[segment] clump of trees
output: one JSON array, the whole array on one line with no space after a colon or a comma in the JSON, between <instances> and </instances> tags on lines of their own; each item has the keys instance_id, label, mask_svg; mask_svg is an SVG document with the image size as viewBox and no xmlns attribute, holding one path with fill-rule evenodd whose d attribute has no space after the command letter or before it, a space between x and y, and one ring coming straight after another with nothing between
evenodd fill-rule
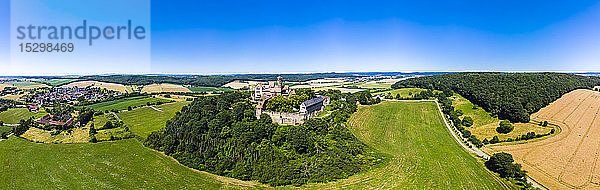
<instances>
[{"instance_id":1,"label":"clump of trees","mask_svg":"<svg viewBox=\"0 0 600 190\"><path fill-rule=\"evenodd\" d=\"M356 98L361 105L370 105L377 104L381 102L381 100L379 97L375 98L372 98L372 96L370 92L368 91L362 91L352 94L352 96Z\"/></svg>"},{"instance_id":2,"label":"clump of trees","mask_svg":"<svg viewBox=\"0 0 600 190\"><path fill-rule=\"evenodd\" d=\"M313 118L298 126L284 126L273 123L269 115L263 114L260 119L256 118L254 109L247 92L236 92L215 96L198 97L190 104L184 107L167 123L164 131L154 132L145 140L144 145L162 152L173 157L186 166L220 175L246 180L254 180L274 186L285 185L300 185L312 182L324 182L348 177L358 172L363 171L385 160L373 150L354 137L346 127L348 119L357 109L356 101L360 98L352 94L343 94L338 91L323 91L323 95L331 96L333 103L329 107L332 111L330 115L322 118Z\"/></svg>"},{"instance_id":3,"label":"clump of trees","mask_svg":"<svg viewBox=\"0 0 600 190\"><path fill-rule=\"evenodd\" d=\"M26 120L20 120L19 125L12 128L12 132L15 136L19 136L25 133L30 127L34 127L35 125L35 123L31 117L30 119Z\"/></svg>"},{"instance_id":4,"label":"clump of trees","mask_svg":"<svg viewBox=\"0 0 600 190\"><path fill-rule=\"evenodd\" d=\"M278 95L270 99L265 102L264 109L277 112L293 112L298 110L301 104L305 101L315 98L316 96L315 92L311 89L296 89L296 94L285 97L281 95Z\"/></svg>"},{"instance_id":5,"label":"clump of trees","mask_svg":"<svg viewBox=\"0 0 600 190\"><path fill-rule=\"evenodd\" d=\"M514 160L511 154L503 152L499 153L496 153L491 156L489 160L485 162L485 166L491 171L499 174L503 178L511 178L521 182L526 183L526 171L522 170L520 164L514 163Z\"/></svg>"},{"instance_id":6,"label":"clump of trees","mask_svg":"<svg viewBox=\"0 0 600 190\"><path fill-rule=\"evenodd\" d=\"M84 107L79 110L78 120L80 124L80 126L85 126L88 122L92 121L95 114L95 111L92 109L85 107Z\"/></svg>"},{"instance_id":7,"label":"clump of trees","mask_svg":"<svg viewBox=\"0 0 600 190\"><path fill-rule=\"evenodd\" d=\"M477 147L483 147L483 142L474 135L472 135L470 131L466 130L463 124L463 120L460 119L457 111L452 104L452 100L450 98L453 94L452 90L447 89L441 93L434 94L438 100L443 112L449 119L456 129L461 133L463 138L467 139L470 143ZM472 124L472 117L470 122L467 118L465 124Z\"/></svg>"},{"instance_id":8,"label":"clump of trees","mask_svg":"<svg viewBox=\"0 0 600 190\"><path fill-rule=\"evenodd\" d=\"M496 130L498 133L506 134L511 132L514 128L514 126L508 120L504 120L500 122L498 128L497 126Z\"/></svg>"},{"instance_id":9,"label":"clump of trees","mask_svg":"<svg viewBox=\"0 0 600 190\"><path fill-rule=\"evenodd\" d=\"M538 138L550 135L555 133L555 129L553 129L549 132L544 134L537 134L534 132L529 132L526 134L524 134L513 139L514 138L509 138L505 140L498 140L500 139L496 136L495 136L490 140L484 139L483 143L486 144L494 144L502 142L511 142L515 141L528 140L536 138Z\"/></svg>"},{"instance_id":10,"label":"clump of trees","mask_svg":"<svg viewBox=\"0 0 600 190\"><path fill-rule=\"evenodd\" d=\"M513 122L530 122L530 114L536 112L559 98L564 94L576 89L585 88L590 89L600 84L600 78L596 77L589 77L571 74L561 73L483 73L455 73L422 77L412 78L398 82L391 87L396 88L414 87L439 90L453 90L477 105L502 119L507 119Z\"/></svg>"},{"instance_id":11,"label":"clump of trees","mask_svg":"<svg viewBox=\"0 0 600 190\"><path fill-rule=\"evenodd\" d=\"M471 127L473 125L474 121L470 116L465 116L462 121L462 125L467 127Z\"/></svg>"}]
</instances>

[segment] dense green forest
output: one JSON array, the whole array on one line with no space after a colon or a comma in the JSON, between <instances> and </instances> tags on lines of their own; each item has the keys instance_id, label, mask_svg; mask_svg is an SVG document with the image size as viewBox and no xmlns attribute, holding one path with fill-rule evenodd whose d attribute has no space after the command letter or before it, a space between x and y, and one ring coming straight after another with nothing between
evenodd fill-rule
<instances>
[{"instance_id":1,"label":"dense green forest","mask_svg":"<svg viewBox=\"0 0 600 190\"><path fill-rule=\"evenodd\" d=\"M266 80L272 81L277 80L277 76L282 76L286 81L297 82L302 82L315 79L324 78L348 77L356 75L340 73L315 73L313 74L259 74L237 75L227 75L205 76L161 76L139 75L120 75L98 76L84 76L82 79L92 80L130 85L145 85L157 83L168 83L184 85L199 86L219 87L235 80Z\"/></svg>"},{"instance_id":2,"label":"dense green forest","mask_svg":"<svg viewBox=\"0 0 600 190\"><path fill-rule=\"evenodd\" d=\"M488 111L502 119L507 119L513 122L529 122L530 118L530 114L534 113L572 90L584 88L592 88L600 83L600 78L596 77L587 77L578 75L562 73L453 73L449 74L413 78L397 82L391 87L396 88L414 87L441 90L452 90Z\"/></svg>"},{"instance_id":3,"label":"dense green forest","mask_svg":"<svg viewBox=\"0 0 600 190\"><path fill-rule=\"evenodd\" d=\"M186 166L221 175L244 180L254 180L274 186L285 185L300 185L311 182L324 182L348 177L358 172L366 170L386 160L374 150L361 142L346 128L348 119L357 109L356 103L358 98L351 94L343 94L338 91L318 92L333 97L329 110L334 110L331 114L323 118L313 118L298 126L284 126L273 123L269 115L263 114L260 119L256 118L254 108L249 99L249 94L245 92L237 92L214 96L200 97L177 113L175 117L168 122L164 131L154 132L147 138L144 144L149 147L161 151L173 157Z\"/></svg>"}]
</instances>

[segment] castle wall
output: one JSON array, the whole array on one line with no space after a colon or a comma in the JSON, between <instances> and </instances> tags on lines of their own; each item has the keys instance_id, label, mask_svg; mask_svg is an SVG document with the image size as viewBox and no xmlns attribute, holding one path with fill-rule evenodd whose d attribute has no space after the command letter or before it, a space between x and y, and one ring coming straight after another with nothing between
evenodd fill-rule
<instances>
[{"instance_id":1,"label":"castle wall","mask_svg":"<svg viewBox=\"0 0 600 190\"><path fill-rule=\"evenodd\" d=\"M260 112L260 113L264 113L270 116L273 122L275 122L281 124L288 124L293 125L300 124L307 120L308 118L306 113L296 112L281 112L263 111L258 111L257 109L257 114Z\"/></svg>"}]
</instances>

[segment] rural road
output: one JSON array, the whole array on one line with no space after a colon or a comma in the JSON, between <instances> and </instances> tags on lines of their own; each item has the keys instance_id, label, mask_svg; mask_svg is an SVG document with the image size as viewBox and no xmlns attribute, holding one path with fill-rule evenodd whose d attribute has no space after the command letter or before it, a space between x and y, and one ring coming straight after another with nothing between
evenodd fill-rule
<instances>
[{"instance_id":1,"label":"rural road","mask_svg":"<svg viewBox=\"0 0 600 190\"><path fill-rule=\"evenodd\" d=\"M485 153L474 146L469 142L467 141L472 148L467 147L466 145L462 143L462 142L448 123L446 118L442 111L440 106L436 99L435 102L437 105L440 114L441 114L448 129L454 137L456 141L468 151L473 153L479 156L481 156L489 160L490 156ZM528 176L527 177L527 182L531 183L532 187L542 189L542 190L546 190L546 188L542 186Z\"/></svg>"},{"instance_id":2,"label":"rural road","mask_svg":"<svg viewBox=\"0 0 600 190\"><path fill-rule=\"evenodd\" d=\"M7 138L11 136L12 136L12 132L11 134L7 135ZM0 142L5 140L7 139L0 139Z\"/></svg>"},{"instance_id":3,"label":"rural road","mask_svg":"<svg viewBox=\"0 0 600 190\"><path fill-rule=\"evenodd\" d=\"M490 157L489 155L472 145L471 143L465 140L458 136L452 128L453 127L449 124L447 119L443 113L439 104L437 100L394 100L384 99L388 101L409 102L435 102L447 128L456 141L457 142L466 150L470 152L486 159L489 159ZM546 190L546 188L542 186L528 176L527 181L532 184L533 187L538 188L544 190ZM463 144L463 140L467 142L469 146L467 146L464 142ZM470 146L471 148L468 147Z\"/></svg>"},{"instance_id":4,"label":"rural road","mask_svg":"<svg viewBox=\"0 0 600 190\"><path fill-rule=\"evenodd\" d=\"M110 112L120 121L121 120L117 114L113 112Z\"/></svg>"},{"instance_id":5,"label":"rural road","mask_svg":"<svg viewBox=\"0 0 600 190\"><path fill-rule=\"evenodd\" d=\"M153 106L148 106L151 108L157 111L162 112L163 112L163 111Z\"/></svg>"}]
</instances>

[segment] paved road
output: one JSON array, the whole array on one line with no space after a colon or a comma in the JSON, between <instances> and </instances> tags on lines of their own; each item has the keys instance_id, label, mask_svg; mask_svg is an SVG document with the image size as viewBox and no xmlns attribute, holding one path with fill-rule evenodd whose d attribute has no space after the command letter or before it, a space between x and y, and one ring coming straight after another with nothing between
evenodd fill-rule
<instances>
[{"instance_id":1,"label":"paved road","mask_svg":"<svg viewBox=\"0 0 600 190\"><path fill-rule=\"evenodd\" d=\"M410 102L435 102L447 128L456 141L466 150L470 152L486 159L489 159L490 157L489 155L477 148L465 139L457 135L450 124L452 124L452 121L447 120L446 116L443 113L440 105L437 100L394 100L384 99L388 101ZM545 190L547 189L545 188L529 177L527 177L527 181L532 184L533 187ZM467 144L466 144L462 141L466 141ZM470 147L466 145L470 145L471 149Z\"/></svg>"}]
</instances>

